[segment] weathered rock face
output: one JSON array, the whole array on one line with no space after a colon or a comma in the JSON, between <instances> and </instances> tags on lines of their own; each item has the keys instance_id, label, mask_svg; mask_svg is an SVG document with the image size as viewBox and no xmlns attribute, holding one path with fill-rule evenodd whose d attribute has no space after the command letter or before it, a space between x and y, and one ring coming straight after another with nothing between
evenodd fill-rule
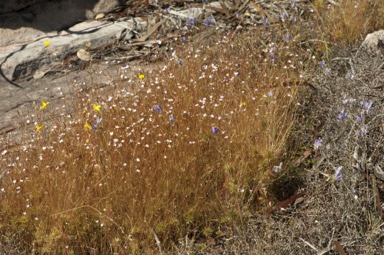
<instances>
[{"instance_id":1,"label":"weathered rock face","mask_svg":"<svg viewBox=\"0 0 384 255\"><path fill-rule=\"evenodd\" d=\"M119 4L122 4L126 1L112 0L83 0L79 1L69 0L53 0L57 4L67 4L75 6L75 5L82 6L93 5L94 7L90 9L94 12L109 12ZM40 3L44 5L51 3L53 1L43 0L2 0L0 3L0 14L2 14L21 10Z\"/></svg>"},{"instance_id":2,"label":"weathered rock face","mask_svg":"<svg viewBox=\"0 0 384 255\"><path fill-rule=\"evenodd\" d=\"M22 43L37 39L48 32L63 30L83 20L94 18L98 13L108 13L118 6L122 5L126 2L122 0L84 0L80 1L62 0L51 1L43 0L26 0L22 1L6 0L2 0L0 6L0 47L15 43L14 41Z\"/></svg>"},{"instance_id":3,"label":"weathered rock face","mask_svg":"<svg viewBox=\"0 0 384 255\"><path fill-rule=\"evenodd\" d=\"M362 42L362 47L366 48L369 52L380 54L382 51L384 54L384 29L380 30L379 30L367 35L363 43Z\"/></svg>"},{"instance_id":4,"label":"weathered rock face","mask_svg":"<svg viewBox=\"0 0 384 255\"><path fill-rule=\"evenodd\" d=\"M107 22L91 20L99 13L107 13L112 11L117 7L125 4L124 0L46 0L0 0L0 80L5 80L9 81L32 74L41 67L52 67L57 64L69 55L74 53L86 43L89 42L95 47L105 44L118 35L120 31L130 25L126 23L113 26ZM43 42L48 40L51 44L50 48L45 48Z\"/></svg>"},{"instance_id":5,"label":"weathered rock face","mask_svg":"<svg viewBox=\"0 0 384 255\"><path fill-rule=\"evenodd\" d=\"M11 0L2 0L0 3L0 14L16 11L27 7L35 4L39 2L43 2L45 0L17 0L19 1Z\"/></svg>"}]
</instances>

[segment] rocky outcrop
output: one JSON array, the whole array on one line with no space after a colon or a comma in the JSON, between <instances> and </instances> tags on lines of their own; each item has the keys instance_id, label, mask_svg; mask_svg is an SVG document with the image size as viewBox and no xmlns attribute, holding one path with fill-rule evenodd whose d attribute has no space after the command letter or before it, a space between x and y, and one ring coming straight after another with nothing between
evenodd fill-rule
<instances>
[{"instance_id":1,"label":"rocky outcrop","mask_svg":"<svg viewBox=\"0 0 384 255\"><path fill-rule=\"evenodd\" d=\"M384 29L373 32L367 35L363 43L362 42L362 47L372 53L380 54L380 53L384 54Z\"/></svg>"},{"instance_id":2,"label":"rocky outcrop","mask_svg":"<svg viewBox=\"0 0 384 255\"><path fill-rule=\"evenodd\" d=\"M11 0L2 0L0 3L0 14L7 13L20 10L28 7L37 3L45 1L43 0L17 0L19 1Z\"/></svg>"},{"instance_id":3,"label":"rocky outcrop","mask_svg":"<svg viewBox=\"0 0 384 255\"><path fill-rule=\"evenodd\" d=\"M48 5L52 4L69 6L82 8L86 6L95 13L104 12L109 12L114 9L118 5L122 5L126 1L118 0L83 0L79 1L59 0L54 1L42 0L2 0L0 3L0 14L8 13L23 10L23 9L28 10L28 8L32 6L43 5Z\"/></svg>"},{"instance_id":4,"label":"rocky outcrop","mask_svg":"<svg viewBox=\"0 0 384 255\"><path fill-rule=\"evenodd\" d=\"M16 79L30 75L41 68L48 70L52 69L64 59L89 43L94 47L98 47L109 42L118 36L121 31L127 28L133 28L132 23L138 24L142 21L133 19L115 24L110 22L93 20L97 14L110 12L126 3L122 0L84 0L80 1L60 0L53 1L41 0L22 0L18 1L4 0L0 2L0 80L5 80L10 82ZM44 44L44 42L49 43L49 46Z\"/></svg>"},{"instance_id":5,"label":"rocky outcrop","mask_svg":"<svg viewBox=\"0 0 384 255\"><path fill-rule=\"evenodd\" d=\"M21 43L29 42L38 38L49 32L64 30L73 25L81 21L94 18L97 14L110 12L119 5L122 5L126 2L122 0L88 0L76 1L60 0L56 1L30 0L18 1L7 0L1 1L0 8L0 22L1 26L0 31L0 47L15 43L15 41Z\"/></svg>"}]
</instances>

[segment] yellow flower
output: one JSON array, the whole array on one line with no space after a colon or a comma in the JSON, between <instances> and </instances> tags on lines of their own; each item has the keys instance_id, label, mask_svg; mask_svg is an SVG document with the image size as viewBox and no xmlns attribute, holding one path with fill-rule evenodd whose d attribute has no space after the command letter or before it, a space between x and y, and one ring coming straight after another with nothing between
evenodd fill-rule
<instances>
[{"instance_id":1,"label":"yellow flower","mask_svg":"<svg viewBox=\"0 0 384 255\"><path fill-rule=\"evenodd\" d=\"M242 101L241 104L241 106L246 106L246 102L244 101Z\"/></svg>"},{"instance_id":2,"label":"yellow flower","mask_svg":"<svg viewBox=\"0 0 384 255\"><path fill-rule=\"evenodd\" d=\"M46 107L49 103L50 102L42 101L42 103L40 107L40 110L42 110L46 108Z\"/></svg>"},{"instance_id":3,"label":"yellow flower","mask_svg":"<svg viewBox=\"0 0 384 255\"><path fill-rule=\"evenodd\" d=\"M145 74L139 74L139 79L142 80L143 80L145 76L143 75Z\"/></svg>"},{"instance_id":4,"label":"yellow flower","mask_svg":"<svg viewBox=\"0 0 384 255\"><path fill-rule=\"evenodd\" d=\"M43 42L46 47L50 46L51 43L49 41L45 40L43 41L45 42Z\"/></svg>"},{"instance_id":5,"label":"yellow flower","mask_svg":"<svg viewBox=\"0 0 384 255\"><path fill-rule=\"evenodd\" d=\"M92 127L87 123L85 123L84 128L86 130L90 130Z\"/></svg>"},{"instance_id":6,"label":"yellow flower","mask_svg":"<svg viewBox=\"0 0 384 255\"><path fill-rule=\"evenodd\" d=\"M41 131L40 130L42 127L42 125L37 125L35 126L37 131Z\"/></svg>"},{"instance_id":7,"label":"yellow flower","mask_svg":"<svg viewBox=\"0 0 384 255\"><path fill-rule=\"evenodd\" d=\"M95 111L100 111L101 106L99 105L94 105L93 108Z\"/></svg>"}]
</instances>

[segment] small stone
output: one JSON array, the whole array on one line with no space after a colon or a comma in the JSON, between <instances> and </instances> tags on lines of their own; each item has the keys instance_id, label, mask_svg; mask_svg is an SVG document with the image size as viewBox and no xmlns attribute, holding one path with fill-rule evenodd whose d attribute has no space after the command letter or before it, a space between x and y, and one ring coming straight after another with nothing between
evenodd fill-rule
<instances>
[{"instance_id":1,"label":"small stone","mask_svg":"<svg viewBox=\"0 0 384 255\"><path fill-rule=\"evenodd\" d=\"M95 18L96 20L101 19L105 17L105 14L104 13L101 13L97 14Z\"/></svg>"},{"instance_id":2,"label":"small stone","mask_svg":"<svg viewBox=\"0 0 384 255\"><path fill-rule=\"evenodd\" d=\"M85 62L91 61L92 57L91 57L90 53L83 49L81 49L77 52L77 56L80 60L87 61Z\"/></svg>"},{"instance_id":3,"label":"small stone","mask_svg":"<svg viewBox=\"0 0 384 255\"><path fill-rule=\"evenodd\" d=\"M38 70L34 73L33 78L36 79L41 79L46 73L46 72L39 70Z\"/></svg>"}]
</instances>

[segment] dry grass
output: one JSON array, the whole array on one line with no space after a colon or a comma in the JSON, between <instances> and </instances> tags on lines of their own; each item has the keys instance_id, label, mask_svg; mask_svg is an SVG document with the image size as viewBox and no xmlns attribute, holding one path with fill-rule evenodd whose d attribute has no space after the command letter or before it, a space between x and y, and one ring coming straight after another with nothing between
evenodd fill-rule
<instances>
[{"instance_id":1,"label":"dry grass","mask_svg":"<svg viewBox=\"0 0 384 255\"><path fill-rule=\"evenodd\" d=\"M55 106L49 103L44 110L37 109L34 122L43 127L38 131L34 129L33 141L20 151L4 155L1 166L8 169L2 180L2 222L10 222L1 228L4 236L19 232L19 238L27 244L26 249L31 249L31 243L39 251L48 251L84 253L94 249L99 253L150 251L157 248L154 243L155 237L159 239L163 248L167 248L172 241L191 233L208 236L220 235L219 225L241 220L247 213L246 207L257 207L256 199L263 196L277 159L284 151L285 141L291 127L297 86L282 87L290 82L299 84L297 61L287 53L274 62L269 57L270 47L257 42L257 35L248 34L233 41L221 40L215 44L200 47L187 43L177 46L186 50L175 49L184 63L181 67L173 58L166 62L161 70L143 73L144 78L132 77L131 83L115 81L116 89L114 94L92 93L80 93L78 100L74 100L75 112L70 116L47 122L47 109ZM282 51L290 44L285 42L272 47ZM97 118L103 119L94 130L85 124L93 124ZM290 59L290 66L283 66ZM211 128L218 128L217 135Z\"/></svg>"},{"instance_id":2,"label":"dry grass","mask_svg":"<svg viewBox=\"0 0 384 255\"><path fill-rule=\"evenodd\" d=\"M346 19L352 15L345 15L343 20L334 22L340 12L346 13L355 10L348 1L342 1L342 9L333 8L328 14L321 2L316 2L316 15L308 18L314 21L321 19L315 26L321 35L303 32L309 23L279 24L237 36L232 40L219 38L203 45L184 42L174 45L175 53L160 69L137 74L127 81L111 77L114 93L97 90L78 91L78 97L65 100L68 108L74 108L72 113L55 111L54 105L48 104L44 110L37 107L29 122L42 127L39 131L28 125L25 130L25 144L23 148L12 152L3 150L0 166L4 174L0 182L2 209L0 221L1 242L4 250L14 254L30 253L89 254L167 253L172 250L182 253L174 245L180 238L209 240L240 233L236 226L245 227L251 213L265 209L273 199L268 191L276 175L281 180L292 172L284 161L282 175L273 171L284 159L288 160L302 149L291 146L294 151L287 152L295 117L298 90L304 83L301 74L318 64L320 60L313 56L328 56L330 49L321 47L310 50L303 44L310 45L310 39L337 38L347 43L354 42L379 24L372 21L358 27ZM383 13L382 3L378 1L366 5L359 0L360 11L370 16L374 12ZM254 249L269 255L271 246L265 245ZM280 224L271 222L264 226L270 231ZM303 138L304 147L313 145L311 140ZM272 233L264 242L276 242ZM288 247L283 245L279 254L286 254ZM338 34L349 31L343 40ZM208 253L204 242L199 248ZM313 178L312 188L320 178ZM234 243L238 252L242 248ZM313 128L316 123L312 123L308 129ZM99 125L94 122L101 118Z\"/></svg>"},{"instance_id":3,"label":"dry grass","mask_svg":"<svg viewBox=\"0 0 384 255\"><path fill-rule=\"evenodd\" d=\"M319 30L320 34L319 38L336 44L340 46L345 47L349 45L353 45L362 41L366 35L384 27L384 2L375 0L371 1L356 0L352 1L348 0L334 1L337 5L331 3L327 1L319 0L315 0L313 4L315 12L314 19L314 24Z\"/></svg>"}]
</instances>

